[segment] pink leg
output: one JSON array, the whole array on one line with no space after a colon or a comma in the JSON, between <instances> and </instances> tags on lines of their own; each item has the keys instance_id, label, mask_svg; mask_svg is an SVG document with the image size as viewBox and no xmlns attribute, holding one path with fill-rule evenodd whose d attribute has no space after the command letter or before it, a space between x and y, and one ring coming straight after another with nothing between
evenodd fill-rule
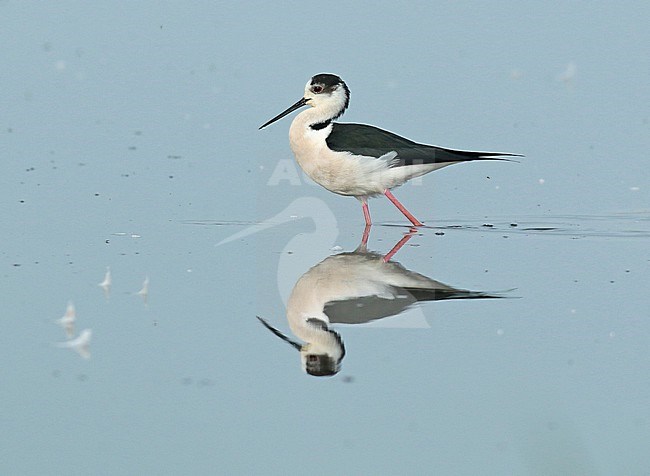
<instances>
[{"instance_id":1,"label":"pink leg","mask_svg":"<svg viewBox=\"0 0 650 476\"><path fill-rule=\"evenodd\" d=\"M383 262L388 262L411 238L418 230L415 228L411 228L409 232L383 257Z\"/></svg>"},{"instance_id":2,"label":"pink leg","mask_svg":"<svg viewBox=\"0 0 650 476\"><path fill-rule=\"evenodd\" d=\"M390 191L388 188L384 192L385 196L396 206L413 225L418 227L424 225L416 219L397 199Z\"/></svg>"},{"instance_id":3,"label":"pink leg","mask_svg":"<svg viewBox=\"0 0 650 476\"><path fill-rule=\"evenodd\" d=\"M362 202L362 207L366 225L367 227L372 225L371 219L367 202L367 199L363 199Z\"/></svg>"}]
</instances>

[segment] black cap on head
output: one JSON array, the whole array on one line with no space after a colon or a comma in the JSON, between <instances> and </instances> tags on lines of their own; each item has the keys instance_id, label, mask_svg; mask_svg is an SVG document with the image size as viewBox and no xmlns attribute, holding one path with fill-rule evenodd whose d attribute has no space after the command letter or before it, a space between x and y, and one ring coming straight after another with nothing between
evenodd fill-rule
<instances>
[{"instance_id":1,"label":"black cap on head","mask_svg":"<svg viewBox=\"0 0 650 476\"><path fill-rule=\"evenodd\" d=\"M349 105L350 95L350 90L346 84L339 76L326 73L322 73L312 77L310 84L311 86L318 85L322 86L322 93L330 93L340 87L342 87L345 92L345 102L339 113L334 116L330 120L338 118L342 115ZM321 91L314 91L320 93Z\"/></svg>"},{"instance_id":2,"label":"black cap on head","mask_svg":"<svg viewBox=\"0 0 650 476\"><path fill-rule=\"evenodd\" d=\"M311 84L322 84L324 87L329 88L341 84L345 84L339 76L331 74L324 73L313 76L311 80Z\"/></svg>"}]
</instances>

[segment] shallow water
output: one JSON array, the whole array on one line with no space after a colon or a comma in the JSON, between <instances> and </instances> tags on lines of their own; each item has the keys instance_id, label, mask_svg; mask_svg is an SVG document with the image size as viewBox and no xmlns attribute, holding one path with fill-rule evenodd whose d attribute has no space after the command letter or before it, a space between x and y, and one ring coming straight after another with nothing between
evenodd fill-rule
<instances>
[{"instance_id":1,"label":"shallow water","mask_svg":"<svg viewBox=\"0 0 650 476\"><path fill-rule=\"evenodd\" d=\"M517 4L404 8L379 2L371 10L355 5L318 10L319 22L305 6L161 5L144 2L113 7L0 2L3 65L0 200L0 288L5 329L0 336L1 474L285 474L293 468L320 474L643 474L649 469L650 399L650 196L648 112L640 98L650 97L647 75L648 11L637 4L616 4L591 12L574 4L555 9ZM373 123L417 140L456 148L519 151L527 156L517 163L464 164L442 170L397 190L396 195L426 226L414 231L383 197L370 202L374 224L364 247L363 217L358 202L311 186L294 164L287 141L288 118L261 132L256 127L297 99L308 76L325 70L342 75L353 92L345 121ZM287 302L295 285L325 271L316 287L338 297L330 334L316 324L305 334L336 354L336 375L316 378L305 373L299 352L263 326L257 315L288 340L303 345L287 319ZM90 359L58 345L67 335L58 323L71 300L76 308L75 336L91 328ZM407 286L385 287L377 299L360 298L358 290L377 285L377 275L415 279L435 287L432 292ZM374 26L371 37L356 31L360 21ZM109 267L111 287L99 287Z\"/></svg>"}]
</instances>

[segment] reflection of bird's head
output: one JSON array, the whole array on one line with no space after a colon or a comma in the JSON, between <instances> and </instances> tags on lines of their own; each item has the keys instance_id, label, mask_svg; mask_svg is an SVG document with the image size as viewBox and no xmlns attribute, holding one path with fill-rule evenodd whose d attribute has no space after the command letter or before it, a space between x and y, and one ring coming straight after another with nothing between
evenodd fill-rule
<instances>
[{"instance_id":1,"label":"reflection of bird's head","mask_svg":"<svg viewBox=\"0 0 650 476\"><path fill-rule=\"evenodd\" d=\"M345 348L342 340L339 334L335 331L329 328L323 320L313 319L307 319L303 337L308 343L302 346L300 351L303 368L309 374L315 376L332 376L339 372L341 362L345 355Z\"/></svg>"},{"instance_id":2,"label":"reflection of bird's head","mask_svg":"<svg viewBox=\"0 0 650 476\"><path fill-rule=\"evenodd\" d=\"M307 342L304 346L293 340L271 326L263 319L257 316L261 323L274 334L291 345L300 352L303 370L313 376L332 376L339 372L341 362L345 354L345 348L342 340L339 334L333 330L328 328L326 323L317 319L307 319L305 325L303 337Z\"/></svg>"},{"instance_id":3,"label":"reflection of bird's head","mask_svg":"<svg viewBox=\"0 0 650 476\"><path fill-rule=\"evenodd\" d=\"M326 354L317 354L301 351L301 355L303 368L307 373L313 376L334 376L340 369L337 362L330 356Z\"/></svg>"}]
</instances>

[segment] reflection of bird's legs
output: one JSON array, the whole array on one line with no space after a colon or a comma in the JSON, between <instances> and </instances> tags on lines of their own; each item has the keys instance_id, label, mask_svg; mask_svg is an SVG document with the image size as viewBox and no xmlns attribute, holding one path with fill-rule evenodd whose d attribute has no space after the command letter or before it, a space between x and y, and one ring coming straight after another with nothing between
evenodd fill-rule
<instances>
[{"instance_id":1,"label":"reflection of bird's legs","mask_svg":"<svg viewBox=\"0 0 650 476\"><path fill-rule=\"evenodd\" d=\"M411 228L408 233L403 236L387 254L383 257L383 261L386 262L390 261L391 258L409 241L413 235L417 233L417 228Z\"/></svg>"},{"instance_id":2,"label":"reflection of bird's legs","mask_svg":"<svg viewBox=\"0 0 650 476\"><path fill-rule=\"evenodd\" d=\"M366 225L363 232L361 241L355 251L355 253L366 253L368 252L367 245L369 238L370 233L372 228L371 225Z\"/></svg>"},{"instance_id":3,"label":"reflection of bird's legs","mask_svg":"<svg viewBox=\"0 0 650 476\"><path fill-rule=\"evenodd\" d=\"M384 191L384 195L396 206L413 225L419 227L424 225L412 215L397 199L391 192L388 188Z\"/></svg>"},{"instance_id":4,"label":"reflection of bird's legs","mask_svg":"<svg viewBox=\"0 0 650 476\"><path fill-rule=\"evenodd\" d=\"M372 224L368 206L367 202L367 198L362 198L362 208L366 225L366 227L368 227Z\"/></svg>"},{"instance_id":5,"label":"reflection of bird's legs","mask_svg":"<svg viewBox=\"0 0 650 476\"><path fill-rule=\"evenodd\" d=\"M362 236L361 246L365 249L367 249L367 244L369 237L371 229L371 225L366 225Z\"/></svg>"}]
</instances>

